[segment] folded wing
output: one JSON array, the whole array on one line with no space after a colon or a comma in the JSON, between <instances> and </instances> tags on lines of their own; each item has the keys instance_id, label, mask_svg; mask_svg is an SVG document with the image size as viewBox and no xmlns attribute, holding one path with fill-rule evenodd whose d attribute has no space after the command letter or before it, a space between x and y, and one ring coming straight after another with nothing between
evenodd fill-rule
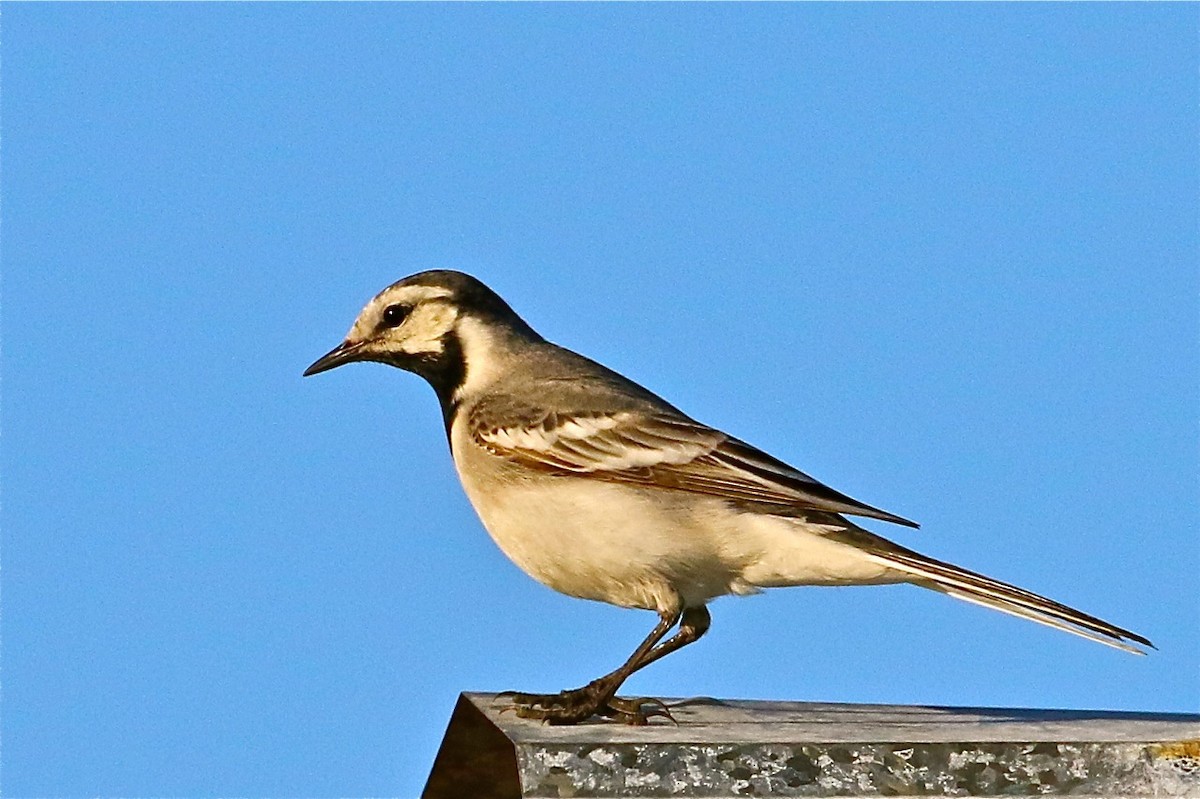
<instances>
[{"instance_id":1,"label":"folded wing","mask_svg":"<svg viewBox=\"0 0 1200 799\"><path fill-rule=\"evenodd\" d=\"M653 486L718 497L784 516L802 515L807 510L871 517L913 527L916 523L848 497L748 444L682 416L626 410L618 412L490 414L483 407L471 415L470 430L477 443L495 454L550 473L586 475L594 479Z\"/></svg>"}]
</instances>

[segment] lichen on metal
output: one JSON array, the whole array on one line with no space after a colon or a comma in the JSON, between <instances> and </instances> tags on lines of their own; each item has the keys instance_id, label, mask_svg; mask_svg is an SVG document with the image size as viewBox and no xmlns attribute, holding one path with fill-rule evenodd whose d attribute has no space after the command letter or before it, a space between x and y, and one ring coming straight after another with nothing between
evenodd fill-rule
<instances>
[{"instance_id":1,"label":"lichen on metal","mask_svg":"<svg viewBox=\"0 0 1200 799\"><path fill-rule=\"evenodd\" d=\"M555 728L504 714L494 696L464 695L455 714L495 730L489 744L475 746L512 753L514 785L471 788L474 799L497 797L728 797L991 796L1200 797L1200 715L948 708L693 700L673 704L678 724L636 728L600 723ZM453 721L441 752L430 785L448 785L455 725ZM427 789L428 799L455 795L447 792Z\"/></svg>"},{"instance_id":2,"label":"lichen on metal","mask_svg":"<svg viewBox=\"0 0 1200 799\"><path fill-rule=\"evenodd\" d=\"M1192 780L1189 793L1187 774L1163 763L1156 765L1138 744L1010 744L962 745L926 743L918 746L876 745L762 745L715 746L691 744L578 746L573 748L523 747L518 752L520 772L526 784L525 797L793 796L798 797L861 796L1017 796L1021 795L1168 796L1200 796L1200 781Z\"/></svg>"}]
</instances>

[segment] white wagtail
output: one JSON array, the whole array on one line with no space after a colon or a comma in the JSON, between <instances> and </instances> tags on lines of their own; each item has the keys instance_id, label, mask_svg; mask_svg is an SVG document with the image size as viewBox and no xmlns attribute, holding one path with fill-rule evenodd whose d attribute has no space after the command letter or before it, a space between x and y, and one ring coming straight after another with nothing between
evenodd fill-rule
<instances>
[{"instance_id":1,"label":"white wagtail","mask_svg":"<svg viewBox=\"0 0 1200 799\"><path fill-rule=\"evenodd\" d=\"M361 312L344 341L305 370L306 377L355 361L377 361L419 374L433 386L441 405L452 454L464 490L492 538L506 555L533 578L567 595L657 612L660 622L621 667L581 688L550 695L511 693L516 711L522 716L570 724L598 714L637 724L665 711L657 700L617 698L616 692L628 675L702 637L711 622L705 605L716 597L784 586L912 583L1140 654L1128 641L1152 647L1146 638L1044 597L912 551L853 524L844 515L869 517L916 528L913 522L848 497L746 443L696 421L646 389L599 364L543 339L495 293L473 277L453 271L426 271L384 288Z\"/></svg>"}]
</instances>

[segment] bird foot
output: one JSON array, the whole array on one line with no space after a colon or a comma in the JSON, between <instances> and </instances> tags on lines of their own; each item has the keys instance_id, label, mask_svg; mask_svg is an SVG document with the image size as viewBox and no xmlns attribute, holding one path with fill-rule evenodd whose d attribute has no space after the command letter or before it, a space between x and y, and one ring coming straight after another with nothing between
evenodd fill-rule
<instances>
[{"instance_id":1,"label":"bird foot","mask_svg":"<svg viewBox=\"0 0 1200 799\"><path fill-rule=\"evenodd\" d=\"M662 701L648 697L624 698L615 696L613 690L599 680L581 688L563 691L556 694L532 694L512 691L500 694L497 698L511 700L500 712L511 710L519 717L540 720L553 725L566 725L577 724L593 716L600 716L634 726L647 726L651 718L660 717L677 723L667 707Z\"/></svg>"},{"instance_id":2,"label":"bird foot","mask_svg":"<svg viewBox=\"0 0 1200 799\"><path fill-rule=\"evenodd\" d=\"M678 722L671 713L667 705L659 699L651 697L619 697L613 696L607 702L605 706L598 711L599 714L633 726L647 726L651 718L659 717L666 719L678 727Z\"/></svg>"}]
</instances>

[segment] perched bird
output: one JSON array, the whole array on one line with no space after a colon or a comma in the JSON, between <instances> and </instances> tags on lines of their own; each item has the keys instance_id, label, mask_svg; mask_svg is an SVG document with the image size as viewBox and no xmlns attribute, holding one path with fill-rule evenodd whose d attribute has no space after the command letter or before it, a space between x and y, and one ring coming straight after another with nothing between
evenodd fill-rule
<instances>
[{"instance_id":1,"label":"perched bird","mask_svg":"<svg viewBox=\"0 0 1200 799\"><path fill-rule=\"evenodd\" d=\"M1039 595L920 554L855 525L846 516L867 517L916 528L913 522L846 496L737 438L696 421L643 387L597 363L542 338L495 293L474 277L452 271L425 271L388 286L364 307L344 341L305 370L306 377L355 361L380 362L419 374L432 385L440 402L454 463L468 498L499 548L528 575L563 594L657 612L660 621L622 666L583 687L549 695L510 693L517 714L565 725L599 714L637 725L667 712L658 700L615 696L628 675L702 637L710 625L707 603L719 596L784 586L912 583L1140 654L1129 642L1152 647L1146 638Z\"/></svg>"}]
</instances>

